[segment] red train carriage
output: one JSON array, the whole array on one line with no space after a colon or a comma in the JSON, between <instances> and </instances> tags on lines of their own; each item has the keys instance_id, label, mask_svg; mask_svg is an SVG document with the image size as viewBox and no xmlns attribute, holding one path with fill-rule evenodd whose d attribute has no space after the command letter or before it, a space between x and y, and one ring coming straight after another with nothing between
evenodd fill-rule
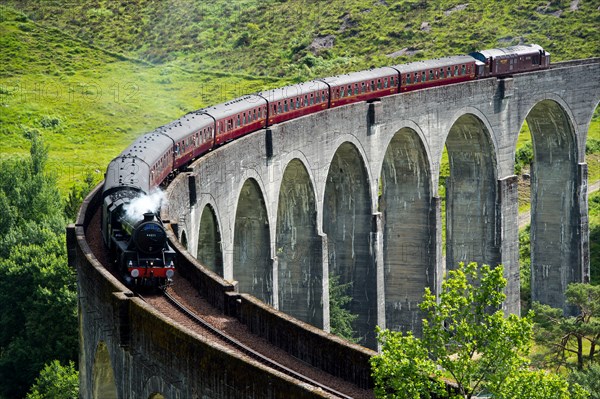
<instances>
[{"instance_id":1,"label":"red train carriage","mask_svg":"<svg viewBox=\"0 0 600 399\"><path fill-rule=\"evenodd\" d=\"M473 58L468 56L455 56L451 57L446 57L434 60L420 61L407 64L392 66L401 75L400 91L403 92L438 86L472 80L476 78L476 65L477 61Z\"/></svg>"},{"instance_id":2,"label":"red train carriage","mask_svg":"<svg viewBox=\"0 0 600 399\"><path fill-rule=\"evenodd\" d=\"M546 52L541 46L534 44L529 45L521 45L504 48L486 50L470 53L470 55L485 64L478 70L478 76L483 77L503 75L509 75L513 73L538 70L548 68L550 64L550 53Z\"/></svg>"},{"instance_id":3,"label":"red train carriage","mask_svg":"<svg viewBox=\"0 0 600 399\"><path fill-rule=\"evenodd\" d=\"M208 115L200 113L189 113L181 118L157 130L173 140L174 168L177 169L187 164L197 157L207 152L212 148L214 140L214 119Z\"/></svg>"},{"instance_id":4,"label":"red train carriage","mask_svg":"<svg viewBox=\"0 0 600 399\"><path fill-rule=\"evenodd\" d=\"M266 127L267 109L267 103L262 97L255 95L249 95L231 101L198 111L199 114L205 114L213 118L215 123L215 133L214 147L237 138L246 134Z\"/></svg>"},{"instance_id":5,"label":"red train carriage","mask_svg":"<svg viewBox=\"0 0 600 399\"><path fill-rule=\"evenodd\" d=\"M311 81L266 91L258 94L269 103L268 114L268 124L269 126L328 108L329 104L329 88L325 83L318 81Z\"/></svg>"},{"instance_id":6,"label":"red train carriage","mask_svg":"<svg viewBox=\"0 0 600 399\"><path fill-rule=\"evenodd\" d=\"M325 78L320 80L328 84L330 88L331 96L330 107L336 107L351 103L362 101L367 101L393 94L398 93L398 72L392 68L388 67L383 67L370 70Z\"/></svg>"}]
</instances>

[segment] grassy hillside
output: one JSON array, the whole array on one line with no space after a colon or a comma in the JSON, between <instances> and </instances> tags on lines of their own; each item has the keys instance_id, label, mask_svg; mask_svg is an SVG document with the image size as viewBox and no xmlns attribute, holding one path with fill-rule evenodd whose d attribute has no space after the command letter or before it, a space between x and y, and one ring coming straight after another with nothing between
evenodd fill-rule
<instances>
[{"instance_id":1,"label":"grassy hillside","mask_svg":"<svg viewBox=\"0 0 600 399\"><path fill-rule=\"evenodd\" d=\"M108 162L136 137L192 110L268 86L280 83L261 79L185 71L174 65L155 66L100 49L53 28L27 19L22 13L3 7L0 17L0 158L24 155L30 147L28 139L36 130L50 147L49 172L57 175L62 193L75 183L82 181L87 172L94 173L96 182L100 180Z\"/></svg>"},{"instance_id":2,"label":"grassy hillside","mask_svg":"<svg viewBox=\"0 0 600 399\"><path fill-rule=\"evenodd\" d=\"M555 60L600 56L600 16L600 1L540 1L534 0L473 2L438 0L343 0L332 2L312 0L216 0L209 2L186 0L98 0L62 1L3 0L0 10L0 157L23 154L29 146L26 138L37 129L51 146L49 166L57 173L63 191L89 171L96 172L98 181L108 161L135 137L191 110L263 88L279 86L289 82L381 65L462 53L481 48L536 42L551 51ZM599 123L595 122L589 136L600 139Z\"/></svg>"},{"instance_id":3,"label":"grassy hillside","mask_svg":"<svg viewBox=\"0 0 600 399\"><path fill-rule=\"evenodd\" d=\"M332 1L312 0L215 0L211 1L185 0L160 1L146 0L81 0L64 7L62 1L13 0L5 2L17 6L34 20L54 26L79 37L86 42L153 62L176 61L187 68L197 70L238 71L254 75L304 78L318 74L328 74L390 63L389 55L404 51L409 54L394 59L400 61L464 53L475 49L522 43L538 43L552 52L556 60L574 59L600 55L600 14L598 1L546 0L521 0L468 2L464 0L343 0Z\"/></svg>"}]
</instances>

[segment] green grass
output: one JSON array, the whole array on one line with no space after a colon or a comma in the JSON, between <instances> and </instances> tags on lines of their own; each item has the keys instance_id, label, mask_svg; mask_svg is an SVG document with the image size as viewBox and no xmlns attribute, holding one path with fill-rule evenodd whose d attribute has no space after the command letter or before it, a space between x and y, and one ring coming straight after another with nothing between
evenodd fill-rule
<instances>
[{"instance_id":1,"label":"green grass","mask_svg":"<svg viewBox=\"0 0 600 399\"><path fill-rule=\"evenodd\" d=\"M0 126L0 158L22 156L28 152L30 144L26 137L34 131L41 133L45 142L50 148L48 172L56 175L63 195L74 184L82 181L87 172L92 172L98 181L102 179L107 163L137 137L190 111L247 93L278 84L270 80L242 78L224 73L219 76L184 70L174 65L155 66L116 57L99 49L90 49L79 41L52 29L25 19L22 15L4 8L0 25L0 45L4 48L0 56Z\"/></svg>"},{"instance_id":2,"label":"green grass","mask_svg":"<svg viewBox=\"0 0 600 399\"><path fill-rule=\"evenodd\" d=\"M50 146L50 169L58 175L62 193L91 170L100 179L108 161L139 135L202 106L217 103L245 93L297 81L376 66L469 52L473 49L536 42L550 50L554 61L600 56L600 32L589 27L598 25L600 11L591 2L580 2L578 11L570 11L570 1L491 1L471 2L461 11L448 12L456 6L468 2L408 0L344 0L333 2L314 0L215 0L209 4L188 0L171 3L136 0L27 1L5 0L0 8L0 158L19 156L28 150L27 134L37 129ZM593 154L588 156L590 180L600 179L599 159ZM333 46L328 48L311 46L317 37L333 37ZM404 48L415 49L415 55L392 58L386 56ZM600 137L600 123L597 117L590 129L590 137Z\"/></svg>"},{"instance_id":3,"label":"green grass","mask_svg":"<svg viewBox=\"0 0 600 399\"><path fill-rule=\"evenodd\" d=\"M8 0L3 3L18 7L33 19L57 28L114 52L157 63L174 62L191 70L233 71L260 76L275 76L298 79L391 64L388 55L405 48L414 49L416 55L399 57L392 61L400 62L464 53L479 48L497 47L519 43L537 43L548 49L556 60L583 58L599 55L598 4L594 2L579 2L579 10L570 11L571 1L522 0L469 2L453 0L342 0L331 2L316 0L216 0L209 2L186 0L167 2L88 0L70 2L66 9L60 1L42 2L35 0ZM311 45L316 37L333 36L333 47L319 48ZM469 4L462 10L451 12L459 4Z\"/></svg>"}]
</instances>

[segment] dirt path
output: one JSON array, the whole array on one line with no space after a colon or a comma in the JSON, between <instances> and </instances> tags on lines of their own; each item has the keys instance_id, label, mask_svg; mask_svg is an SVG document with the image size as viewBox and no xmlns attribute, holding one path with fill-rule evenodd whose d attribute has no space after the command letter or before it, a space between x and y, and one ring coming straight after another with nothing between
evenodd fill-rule
<instances>
[{"instance_id":1,"label":"dirt path","mask_svg":"<svg viewBox=\"0 0 600 399\"><path fill-rule=\"evenodd\" d=\"M527 226L530 222L530 214L529 210L524 212L520 212L518 217L519 229L521 229ZM600 190L600 180L593 183L588 186L588 196L592 193L596 191Z\"/></svg>"}]
</instances>

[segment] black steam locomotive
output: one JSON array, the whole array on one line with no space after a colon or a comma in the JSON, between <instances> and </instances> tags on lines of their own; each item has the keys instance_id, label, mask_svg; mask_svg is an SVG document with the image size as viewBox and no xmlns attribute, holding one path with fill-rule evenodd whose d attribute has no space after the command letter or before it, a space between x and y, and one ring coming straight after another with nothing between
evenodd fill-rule
<instances>
[{"instance_id":1,"label":"black steam locomotive","mask_svg":"<svg viewBox=\"0 0 600 399\"><path fill-rule=\"evenodd\" d=\"M120 157L113 160L109 165L105 179L103 194L102 219L102 229L104 242L110 251L124 282L131 287L165 287L169 285L175 273L175 252L169 245L166 232L158 213L160 205L160 197L151 195L151 186L147 178L149 174L144 157L146 152L140 151L140 139L137 139Z\"/></svg>"}]
</instances>

